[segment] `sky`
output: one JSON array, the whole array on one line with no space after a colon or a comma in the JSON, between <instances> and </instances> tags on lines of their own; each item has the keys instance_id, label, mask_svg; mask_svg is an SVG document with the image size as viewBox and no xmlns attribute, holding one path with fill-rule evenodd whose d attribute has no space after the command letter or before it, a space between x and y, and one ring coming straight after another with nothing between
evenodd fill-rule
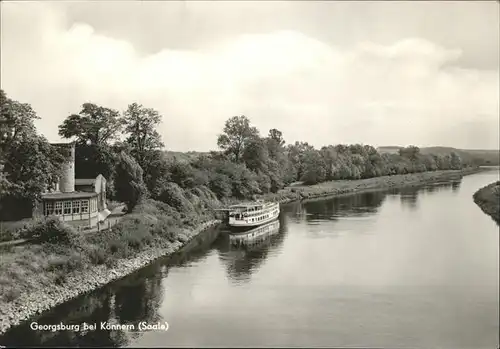
<instances>
[{"instance_id":1,"label":"sky","mask_svg":"<svg viewBox=\"0 0 500 349\"><path fill-rule=\"evenodd\" d=\"M1 1L1 87L12 99L31 104L41 119L36 123L38 131L54 142L60 141L57 128L66 117L80 111L82 103L89 102L124 111L133 101L155 109L163 116L159 130L168 151L205 151L217 148L216 140L228 118L237 115L247 115L264 137L272 127L281 130L287 142L306 141L317 147L330 144L359 143L377 146L387 145L450 146L460 148L499 149L499 42L499 1L392 2L238 1L181 1L57 1Z\"/></svg>"}]
</instances>

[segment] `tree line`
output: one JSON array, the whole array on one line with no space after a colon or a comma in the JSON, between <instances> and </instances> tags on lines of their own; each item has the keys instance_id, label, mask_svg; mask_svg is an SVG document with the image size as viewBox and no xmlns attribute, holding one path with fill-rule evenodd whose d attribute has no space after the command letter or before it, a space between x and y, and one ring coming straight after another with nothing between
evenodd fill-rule
<instances>
[{"instance_id":1,"label":"tree line","mask_svg":"<svg viewBox=\"0 0 500 349\"><path fill-rule=\"evenodd\" d=\"M372 146L359 144L347 145L341 144L324 146L320 150L304 141L286 144L282 132L273 128L263 137L247 116L235 116L228 119L217 139L218 150L203 154L188 161L166 158L158 128L162 116L155 110L136 103L130 104L124 112L90 103L84 103L78 113L69 115L59 126L59 136L76 141L76 178L93 178L101 173L108 181L108 198L127 203L130 211L142 198L148 198L166 203L180 211L190 204L184 199L192 195L214 195L221 201L229 198L249 199L258 194L275 192L292 183L299 181L309 185L332 180L350 180L382 176L441 170L460 169L467 165L456 152L445 155L422 154L417 146L404 147L396 154L381 154ZM49 143L45 137L37 133L34 121L39 118L30 105L12 100L0 89L0 165L3 169L0 178L0 220L16 219L29 214L45 189L57 178L63 158Z\"/></svg>"}]
</instances>

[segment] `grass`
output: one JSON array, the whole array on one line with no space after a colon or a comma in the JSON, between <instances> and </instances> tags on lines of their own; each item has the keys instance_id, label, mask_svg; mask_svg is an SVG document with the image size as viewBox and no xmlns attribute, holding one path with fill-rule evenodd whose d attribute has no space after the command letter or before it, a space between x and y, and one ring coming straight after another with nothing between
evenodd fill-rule
<instances>
[{"instance_id":1,"label":"grass","mask_svg":"<svg viewBox=\"0 0 500 349\"><path fill-rule=\"evenodd\" d=\"M48 288L54 284L63 284L71 273L87 269L96 265L105 265L111 268L122 258L132 258L140 252L150 248L166 248L176 241L184 242L188 240L188 229L214 217L210 207L217 204L212 193L200 187L191 192L178 191L174 199L190 203L182 206L184 210L180 212L166 203L152 200L144 200L107 232L80 234L73 228L53 217L20 224L17 230L20 236L32 238L34 243L18 246L9 246L2 249L0 269L0 309L3 303L13 302L22 294L26 294L36 289Z\"/></svg>"},{"instance_id":2,"label":"grass","mask_svg":"<svg viewBox=\"0 0 500 349\"><path fill-rule=\"evenodd\" d=\"M0 242L12 241L13 240L21 239L21 232L25 229L33 225L35 220L31 219L25 219L17 221L1 222L0 220Z\"/></svg>"}]
</instances>

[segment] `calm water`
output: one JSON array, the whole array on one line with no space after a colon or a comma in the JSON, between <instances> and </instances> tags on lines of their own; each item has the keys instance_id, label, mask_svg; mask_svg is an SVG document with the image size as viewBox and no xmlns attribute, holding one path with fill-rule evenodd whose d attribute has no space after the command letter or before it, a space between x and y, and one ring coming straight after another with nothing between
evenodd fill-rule
<instances>
[{"instance_id":1,"label":"calm water","mask_svg":"<svg viewBox=\"0 0 500 349\"><path fill-rule=\"evenodd\" d=\"M231 247L227 234L222 228L212 230L195 240L183 254L160 262L103 289L64 305L38 319L39 323L55 324L61 322L65 324L116 320L119 324L166 321L171 325L167 332L90 331L85 333L65 332L34 332L26 325L16 327L0 339L1 345L86 345L159 347L164 346L311 346L417 348L497 348L499 341L499 227L472 202L472 194L479 188L499 178L498 169L465 177L462 181L416 188L372 193L284 206L278 231L262 243L247 247Z\"/></svg>"}]
</instances>

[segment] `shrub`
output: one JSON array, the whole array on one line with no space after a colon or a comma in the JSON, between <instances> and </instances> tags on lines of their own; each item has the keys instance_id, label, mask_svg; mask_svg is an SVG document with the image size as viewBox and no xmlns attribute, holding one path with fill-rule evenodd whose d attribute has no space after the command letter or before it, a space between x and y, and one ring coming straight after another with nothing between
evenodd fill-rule
<instances>
[{"instance_id":1,"label":"shrub","mask_svg":"<svg viewBox=\"0 0 500 349\"><path fill-rule=\"evenodd\" d=\"M105 249L100 246L93 246L88 249L87 253L90 261L94 264L99 265L106 263L108 259L108 255Z\"/></svg>"},{"instance_id":2,"label":"shrub","mask_svg":"<svg viewBox=\"0 0 500 349\"><path fill-rule=\"evenodd\" d=\"M219 199L228 197L232 196L232 186L231 179L227 175L219 173L215 173L210 176L209 183L209 187L211 191L215 193L215 194Z\"/></svg>"},{"instance_id":3,"label":"shrub","mask_svg":"<svg viewBox=\"0 0 500 349\"><path fill-rule=\"evenodd\" d=\"M139 201L147 195L147 189L143 179L143 170L135 160L134 158L122 151L119 156L114 179L114 183L116 192L116 198L120 201L125 202L130 212Z\"/></svg>"},{"instance_id":4,"label":"shrub","mask_svg":"<svg viewBox=\"0 0 500 349\"><path fill-rule=\"evenodd\" d=\"M181 217L185 216L189 213L195 211L194 207L187 197L186 199L185 194L181 187L175 183L169 183L160 197L161 201L176 209L181 215Z\"/></svg>"},{"instance_id":5,"label":"shrub","mask_svg":"<svg viewBox=\"0 0 500 349\"><path fill-rule=\"evenodd\" d=\"M43 242L69 245L77 239L78 233L74 229L63 222L58 217L50 216L45 219L40 220L22 232L22 236L33 239L39 242Z\"/></svg>"},{"instance_id":6,"label":"shrub","mask_svg":"<svg viewBox=\"0 0 500 349\"><path fill-rule=\"evenodd\" d=\"M57 255L51 255L48 257L47 266L46 270L51 271L62 272L60 273L66 274L71 272L75 270L81 269L84 265L82 256L74 252L69 255L65 256Z\"/></svg>"}]
</instances>

